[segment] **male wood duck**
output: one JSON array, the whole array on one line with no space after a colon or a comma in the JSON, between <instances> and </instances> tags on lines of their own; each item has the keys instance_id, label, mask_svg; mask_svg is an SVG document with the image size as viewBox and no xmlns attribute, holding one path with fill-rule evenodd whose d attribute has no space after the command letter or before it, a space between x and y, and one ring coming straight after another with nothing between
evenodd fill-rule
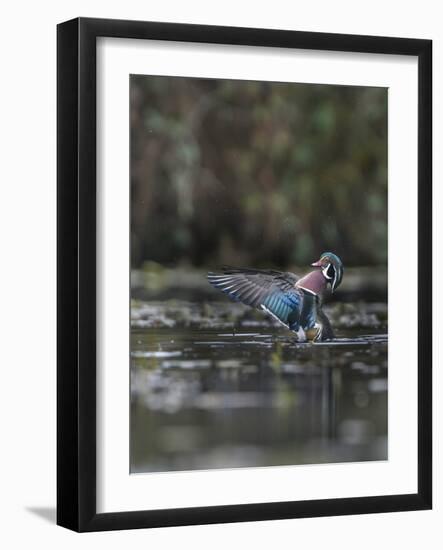
<instances>
[{"instance_id":1,"label":"male wood duck","mask_svg":"<svg viewBox=\"0 0 443 550\"><path fill-rule=\"evenodd\" d=\"M311 264L315 269L300 278L293 273L270 270L224 268L218 273L210 272L207 277L211 285L227 294L232 299L266 312L276 319L290 330L296 332L299 341L309 341L316 342L331 339L335 336L330 323L322 308L322 297L329 284L332 292L336 291L342 280L344 269L341 260L334 253L326 252L321 255L319 260Z\"/></svg>"}]
</instances>

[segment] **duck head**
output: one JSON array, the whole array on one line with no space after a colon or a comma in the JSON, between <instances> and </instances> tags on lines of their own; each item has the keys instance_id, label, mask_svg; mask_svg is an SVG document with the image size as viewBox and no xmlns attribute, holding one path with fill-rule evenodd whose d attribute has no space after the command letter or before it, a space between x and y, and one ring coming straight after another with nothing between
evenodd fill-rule
<instances>
[{"instance_id":1,"label":"duck head","mask_svg":"<svg viewBox=\"0 0 443 550\"><path fill-rule=\"evenodd\" d=\"M320 259L312 264L313 267L317 267L321 269L323 275L327 281L331 286L331 291L334 292L338 287L342 281L343 275L344 270L343 265L339 257L334 254L330 252L326 252L320 255Z\"/></svg>"}]
</instances>

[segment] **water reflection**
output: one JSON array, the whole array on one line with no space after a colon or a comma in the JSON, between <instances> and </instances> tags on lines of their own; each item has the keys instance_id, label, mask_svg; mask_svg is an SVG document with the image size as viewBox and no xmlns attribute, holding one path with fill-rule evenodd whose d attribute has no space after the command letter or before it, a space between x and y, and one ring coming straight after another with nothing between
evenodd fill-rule
<instances>
[{"instance_id":1,"label":"water reflection","mask_svg":"<svg viewBox=\"0 0 443 550\"><path fill-rule=\"evenodd\" d=\"M132 333L131 386L131 472L140 472L374 460L387 459L387 338L380 328L363 331L352 327L343 329L336 341L319 345L295 344L291 336L266 322L253 328L237 323L228 330L224 326L201 328L201 319L199 324L183 323L173 326L145 327L135 323Z\"/></svg>"}]
</instances>

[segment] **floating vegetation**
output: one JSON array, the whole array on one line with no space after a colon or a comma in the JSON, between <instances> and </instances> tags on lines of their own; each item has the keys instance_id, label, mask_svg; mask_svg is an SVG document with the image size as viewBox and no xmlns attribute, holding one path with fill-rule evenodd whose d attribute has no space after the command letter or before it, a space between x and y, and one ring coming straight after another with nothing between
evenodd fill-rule
<instances>
[{"instance_id":1,"label":"floating vegetation","mask_svg":"<svg viewBox=\"0 0 443 550\"><path fill-rule=\"evenodd\" d=\"M265 327L281 327L277 321L265 315L261 312L248 308L243 305L226 301L222 302L205 302L199 303L177 300L145 302L133 300L131 308L131 325L135 328L182 328L195 327L201 329L210 329L215 328L222 329L229 328L231 332L224 331L220 332L220 336L244 336L254 335L258 338L264 337L258 329ZM370 303L358 302L356 303L337 303L325 306L324 309L335 329L375 329L379 332L387 332L387 303Z\"/></svg>"}]
</instances>

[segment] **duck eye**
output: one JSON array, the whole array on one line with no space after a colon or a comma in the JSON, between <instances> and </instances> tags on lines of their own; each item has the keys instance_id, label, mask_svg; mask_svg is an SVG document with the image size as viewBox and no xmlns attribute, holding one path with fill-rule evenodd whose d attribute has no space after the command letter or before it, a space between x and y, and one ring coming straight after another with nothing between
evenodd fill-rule
<instances>
[{"instance_id":1,"label":"duck eye","mask_svg":"<svg viewBox=\"0 0 443 550\"><path fill-rule=\"evenodd\" d=\"M333 265L331 264L330 263L326 271L326 274L328 278L333 279L335 274L335 269Z\"/></svg>"}]
</instances>

